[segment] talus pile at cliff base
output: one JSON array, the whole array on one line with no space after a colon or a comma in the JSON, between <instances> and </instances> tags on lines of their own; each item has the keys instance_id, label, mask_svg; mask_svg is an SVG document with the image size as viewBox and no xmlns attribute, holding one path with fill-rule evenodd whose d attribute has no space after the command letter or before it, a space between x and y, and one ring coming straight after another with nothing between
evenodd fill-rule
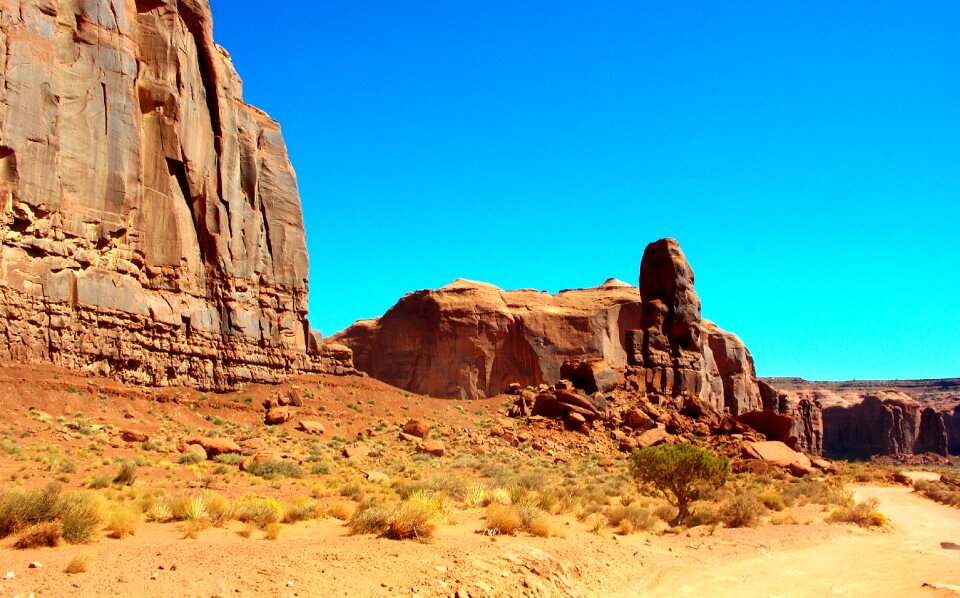
<instances>
[{"instance_id":1,"label":"talus pile at cliff base","mask_svg":"<svg viewBox=\"0 0 960 598\"><path fill-rule=\"evenodd\" d=\"M308 264L304 228L295 176L277 122L242 101L242 85L227 53L213 42L210 8L206 0L102 0L94 1L0 0L0 45L6 58L0 72L0 195L3 199L0 231L0 359L55 364L149 385L190 385L208 389L227 389L248 381L270 382L300 371L340 373L352 372L349 349L324 346L307 321Z\"/></svg>"}]
</instances>

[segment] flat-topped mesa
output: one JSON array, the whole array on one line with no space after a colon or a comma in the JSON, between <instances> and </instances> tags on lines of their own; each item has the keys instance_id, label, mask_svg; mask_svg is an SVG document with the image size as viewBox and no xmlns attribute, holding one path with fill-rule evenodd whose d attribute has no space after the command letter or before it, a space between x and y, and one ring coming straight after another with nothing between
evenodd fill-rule
<instances>
[{"instance_id":1,"label":"flat-topped mesa","mask_svg":"<svg viewBox=\"0 0 960 598\"><path fill-rule=\"evenodd\" d=\"M0 359L57 364L151 385L183 384L222 390L250 381L271 382L297 371L351 372L348 350L324 349L311 333L307 319L308 261L296 179L277 122L242 101L242 85L227 53L213 42L211 13L207 0L19 0L0 0L0 42L7 60L0 68L0 190L4 200L0 227Z\"/></svg>"},{"instance_id":2,"label":"flat-topped mesa","mask_svg":"<svg viewBox=\"0 0 960 598\"><path fill-rule=\"evenodd\" d=\"M626 367L625 331L640 325L640 298L636 288L611 278L602 287L563 291L555 295L534 290L503 291L490 284L458 280L440 289L418 291L404 297L379 319L358 322L330 339L352 348L357 368L377 379L410 391L439 397L470 398L493 396L505 390L510 383L536 384L558 382L563 362L574 359L602 358L615 367Z\"/></svg>"},{"instance_id":3,"label":"flat-topped mesa","mask_svg":"<svg viewBox=\"0 0 960 598\"><path fill-rule=\"evenodd\" d=\"M640 268L639 289L642 300L641 327L627 333L628 380L652 400L679 408L692 399L743 421L769 435L775 432L795 448L818 455L821 450L820 407L814 402L773 401L766 406L756 377L753 358L739 337L702 318L700 300L694 289L694 273L677 241L673 239L662 239L646 246Z\"/></svg>"}]
</instances>

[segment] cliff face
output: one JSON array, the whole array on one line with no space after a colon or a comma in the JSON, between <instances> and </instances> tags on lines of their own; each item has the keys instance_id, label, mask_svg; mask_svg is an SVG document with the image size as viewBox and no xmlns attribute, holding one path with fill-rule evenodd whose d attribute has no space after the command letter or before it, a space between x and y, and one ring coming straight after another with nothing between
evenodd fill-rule
<instances>
[{"instance_id":1,"label":"cliff face","mask_svg":"<svg viewBox=\"0 0 960 598\"><path fill-rule=\"evenodd\" d=\"M642 298L641 328L627 333L629 363L632 367L629 379L635 381L639 388L662 403L671 403L678 407L691 397L721 412L737 418L773 439L786 442L794 448L814 454L822 452L820 405L780 396L771 388L767 391L775 396L765 403L755 372L753 358L741 340L735 335L702 318L700 300L695 291L693 270L675 239L663 239L648 245L644 253L640 270L640 294Z\"/></svg>"},{"instance_id":2,"label":"cliff face","mask_svg":"<svg viewBox=\"0 0 960 598\"><path fill-rule=\"evenodd\" d=\"M273 381L295 370L350 371L349 353L325 350L312 338L307 319L308 260L296 181L277 122L242 101L241 83L226 52L213 42L210 8L205 0L0 0L0 47L7 58L0 69L0 239L0 358L31 362L48 361L149 385L185 384L222 389L247 381Z\"/></svg>"},{"instance_id":3,"label":"cliff face","mask_svg":"<svg viewBox=\"0 0 960 598\"><path fill-rule=\"evenodd\" d=\"M359 322L330 339L352 348L357 368L380 380L413 392L439 397L470 398L492 396L504 391L510 383L536 384L559 381L561 366L566 360L599 357L615 367L625 367L624 334L639 323L639 295L636 288L614 279L597 288L564 291L555 295L529 290L503 291L492 285L458 279L442 289L420 291L407 295L379 319Z\"/></svg>"},{"instance_id":4,"label":"cliff face","mask_svg":"<svg viewBox=\"0 0 960 598\"><path fill-rule=\"evenodd\" d=\"M787 388L786 394L797 397L814 397L823 403L824 451L828 456L862 458L878 455L904 455L928 453L960 455L960 379L932 380L823 382L810 382L798 379L771 379L780 388Z\"/></svg>"}]
</instances>

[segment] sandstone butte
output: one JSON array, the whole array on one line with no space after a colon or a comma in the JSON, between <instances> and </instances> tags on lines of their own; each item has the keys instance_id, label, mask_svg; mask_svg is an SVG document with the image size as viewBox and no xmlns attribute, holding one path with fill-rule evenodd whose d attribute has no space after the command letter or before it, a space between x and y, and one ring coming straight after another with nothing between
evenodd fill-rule
<instances>
[{"instance_id":1,"label":"sandstone butte","mask_svg":"<svg viewBox=\"0 0 960 598\"><path fill-rule=\"evenodd\" d=\"M349 353L344 347L324 346L307 321L308 261L297 182L277 122L242 100L242 85L226 51L213 42L210 8L206 0L20 0L0 0L0 47L6 58L0 69L0 188L3 200L0 238L0 359L55 364L149 385L189 385L207 389L227 389L248 381L272 382L299 371L344 373L352 371Z\"/></svg>"},{"instance_id":2,"label":"sandstone butte","mask_svg":"<svg viewBox=\"0 0 960 598\"><path fill-rule=\"evenodd\" d=\"M460 280L440 289L419 291L405 296L380 319L360 321L331 339L353 349L356 366L373 377L412 392L442 397L473 398L492 396L505 391L510 383L533 386L558 383L564 362L600 358L622 373L628 383L660 404L682 406L687 399L697 400L727 415L752 418L749 425L762 432L781 425L777 435L796 439L797 448L819 455L822 439L821 409L815 401L783 393L757 381L752 356L738 337L701 318L701 303L694 289L694 273L675 239L664 239L648 245L641 262L639 288L613 279L596 288L564 291L556 295L529 290L503 291L489 284Z\"/></svg>"}]
</instances>

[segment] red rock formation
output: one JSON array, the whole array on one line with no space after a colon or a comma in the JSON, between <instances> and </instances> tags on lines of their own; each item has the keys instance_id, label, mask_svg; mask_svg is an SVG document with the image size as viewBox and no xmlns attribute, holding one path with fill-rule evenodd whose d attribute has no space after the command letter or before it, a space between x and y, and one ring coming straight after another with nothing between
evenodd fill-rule
<instances>
[{"instance_id":1,"label":"red rock formation","mask_svg":"<svg viewBox=\"0 0 960 598\"><path fill-rule=\"evenodd\" d=\"M640 303L637 288L612 279L598 288L563 291L556 295L531 290L503 291L493 285L463 280L458 280L440 289L419 291L405 296L381 318L359 322L330 339L352 348L357 367L375 378L416 393L442 397L469 398L492 396L506 390L512 381L526 384L553 383L559 380L561 365L569 359L603 358L611 367L626 366L625 331L636 327L640 320Z\"/></svg>"},{"instance_id":2,"label":"red rock formation","mask_svg":"<svg viewBox=\"0 0 960 598\"><path fill-rule=\"evenodd\" d=\"M246 381L274 381L296 370L349 371L349 352L324 351L311 334L306 317L308 263L296 181L277 122L242 101L241 83L227 53L213 42L210 8L206 0L92 0L84 2L37 0L0 0L0 44L7 59L0 68L0 191L4 199L0 222L0 359L53 363L153 385L182 384L224 389Z\"/></svg>"},{"instance_id":3,"label":"red rock formation","mask_svg":"<svg viewBox=\"0 0 960 598\"><path fill-rule=\"evenodd\" d=\"M842 396L835 400L824 400L824 444L827 454L842 457L867 457L873 455L912 454L915 445L920 422L920 405L906 394L893 392L881 393L863 396L853 395Z\"/></svg>"}]
</instances>

